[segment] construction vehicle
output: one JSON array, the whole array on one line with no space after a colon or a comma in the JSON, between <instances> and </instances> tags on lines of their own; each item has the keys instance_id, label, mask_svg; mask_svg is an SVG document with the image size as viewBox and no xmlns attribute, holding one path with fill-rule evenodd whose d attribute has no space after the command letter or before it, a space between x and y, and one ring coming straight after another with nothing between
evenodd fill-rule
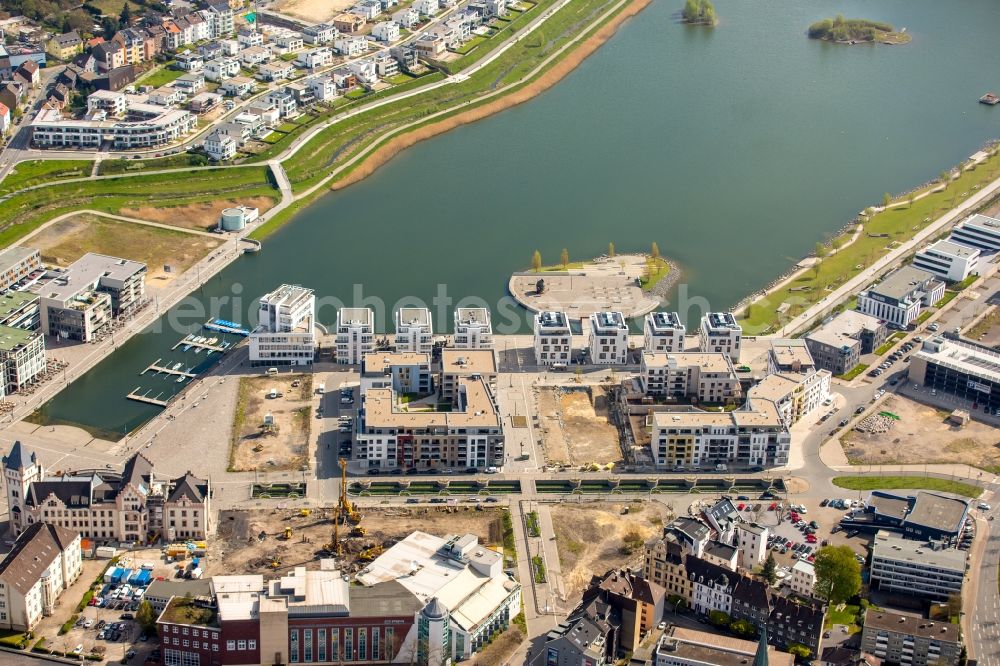
<instances>
[{"instance_id":1,"label":"construction vehicle","mask_svg":"<svg viewBox=\"0 0 1000 666\"><path fill-rule=\"evenodd\" d=\"M283 539L287 541L291 540L292 534L292 528L290 527L285 527L283 533Z\"/></svg>"},{"instance_id":2,"label":"construction vehicle","mask_svg":"<svg viewBox=\"0 0 1000 666\"><path fill-rule=\"evenodd\" d=\"M352 524L356 525L361 522L362 516L350 502L347 496L347 482L346 477L347 461L342 458L338 460L341 470L341 485L339 501L339 505L342 518L346 518L346 520Z\"/></svg>"},{"instance_id":3,"label":"construction vehicle","mask_svg":"<svg viewBox=\"0 0 1000 666\"><path fill-rule=\"evenodd\" d=\"M372 561L383 553L383 547L377 544L365 549L359 553L358 558L359 561Z\"/></svg>"},{"instance_id":4,"label":"construction vehicle","mask_svg":"<svg viewBox=\"0 0 1000 666\"><path fill-rule=\"evenodd\" d=\"M341 542L339 535L339 527L341 519L340 514L340 508L338 504L335 510L333 522L333 537L331 543L326 546L327 551L337 557L342 556L343 554L343 545Z\"/></svg>"},{"instance_id":5,"label":"construction vehicle","mask_svg":"<svg viewBox=\"0 0 1000 666\"><path fill-rule=\"evenodd\" d=\"M307 508L303 508L299 510L299 516L302 517L307 517L311 515L311 510Z\"/></svg>"},{"instance_id":6,"label":"construction vehicle","mask_svg":"<svg viewBox=\"0 0 1000 666\"><path fill-rule=\"evenodd\" d=\"M350 536L355 537L364 537L367 533L366 528L360 525L357 525L352 528L350 532Z\"/></svg>"}]
</instances>

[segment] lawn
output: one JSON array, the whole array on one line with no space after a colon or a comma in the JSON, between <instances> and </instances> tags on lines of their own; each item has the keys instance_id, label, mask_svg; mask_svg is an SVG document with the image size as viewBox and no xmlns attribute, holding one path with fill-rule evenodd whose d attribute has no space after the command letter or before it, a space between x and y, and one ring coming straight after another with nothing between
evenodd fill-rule
<instances>
[{"instance_id":1,"label":"lawn","mask_svg":"<svg viewBox=\"0 0 1000 666\"><path fill-rule=\"evenodd\" d=\"M899 331L892 334L886 341L886 342L875 350L876 355L880 356L892 349L898 341L905 337L905 332Z\"/></svg>"},{"instance_id":2,"label":"lawn","mask_svg":"<svg viewBox=\"0 0 1000 666\"><path fill-rule=\"evenodd\" d=\"M749 313L743 312L739 319L746 335L762 334L781 326L827 295L829 291L843 284L885 254L892 243L903 242L977 191L981 187L1000 176L1000 156L993 155L974 169L965 170L942 190L934 192L910 205L906 204L874 214L864 225L864 230L857 241L822 259L817 266L806 271L783 287L754 304ZM834 246L843 245L849 239L850 231L832 240ZM788 310L780 315L776 309L784 303L790 304Z\"/></svg>"},{"instance_id":3,"label":"lawn","mask_svg":"<svg viewBox=\"0 0 1000 666\"><path fill-rule=\"evenodd\" d=\"M173 61L158 69L152 71L135 82L140 85L150 86L157 88L172 82L185 73L181 70L171 68Z\"/></svg>"},{"instance_id":4,"label":"lawn","mask_svg":"<svg viewBox=\"0 0 1000 666\"><path fill-rule=\"evenodd\" d=\"M897 489L918 490L928 490L946 492L973 498L978 497L982 491L980 487L970 484L941 478L920 476L866 476L850 476L834 477L833 482L835 486L851 490L893 490Z\"/></svg>"},{"instance_id":5,"label":"lawn","mask_svg":"<svg viewBox=\"0 0 1000 666\"><path fill-rule=\"evenodd\" d=\"M831 607L827 613L825 624L825 628L829 629L834 625L846 625L850 627L856 627L857 615L859 611L859 606L847 604L841 609Z\"/></svg>"},{"instance_id":6,"label":"lawn","mask_svg":"<svg viewBox=\"0 0 1000 666\"><path fill-rule=\"evenodd\" d=\"M126 0L88 0L84 5L97 9L100 14L115 17L119 17ZM140 13L143 9L140 5L130 1L129 3L130 9L134 14Z\"/></svg>"},{"instance_id":7,"label":"lawn","mask_svg":"<svg viewBox=\"0 0 1000 666\"><path fill-rule=\"evenodd\" d=\"M954 298L958 296L958 292L956 291L947 290L942 298L938 302L934 304L934 307L939 309L951 302Z\"/></svg>"},{"instance_id":8,"label":"lawn","mask_svg":"<svg viewBox=\"0 0 1000 666\"><path fill-rule=\"evenodd\" d=\"M93 162L88 160L32 160L18 163L14 169L0 184L0 193L7 193L28 187L52 181L85 176L89 176L92 170Z\"/></svg>"},{"instance_id":9,"label":"lawn","mask_svg":"<svg viewBox=\"0 0 1000 666\"><path fill-rule=\"evenodd\" d=\"M845 381L849 381L857 377L869 367L867 364L859 364L843 375L838 375L837 377Z\"/></svg>"},{"instance_id":10,"label":"lawn","mask_svg":"<svg viewBox=\"0 0 1000 666\"><path fill-rule=\"evenodd\" d=\"M133 173L139 171L150 171L209 165L209 159L206 155L199 153L182 152L177 154L158 158L139 160L133 160L123 159L102 161L99 167L99 175L109 175L127 173Z\"/></svg>"},{"instance_id":11,"label":"lawn","mask_svg":"<svg viewBox=\"0 0 1000 666\"><path fill-rule=\"evenodd\" d=\"M661 280L668 275L671 266L667 261L662 258L657 258L655 261L655 270L640 278L641 288L646 291L651 289ZM651 258L647 261L654 261Z\"/></svg>"}]
</instances>

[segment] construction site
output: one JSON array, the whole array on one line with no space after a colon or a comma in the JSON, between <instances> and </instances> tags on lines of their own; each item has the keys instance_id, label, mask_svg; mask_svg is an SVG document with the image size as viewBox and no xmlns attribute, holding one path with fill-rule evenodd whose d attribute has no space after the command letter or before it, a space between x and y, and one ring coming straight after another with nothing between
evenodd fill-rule
<instances>
[{"instance_id":1,"label":"construction site","mask_svg":"<svg viewBox=\"0 0 1000 666\"><path fill-rule=\"evenodd\" d=\"M237 404L234 416L229 468L234 471L246 471L262 468L270 470L297 470L307 466L307 455L312 423L313 395L311 374L287 374L279 377L263 376L242 377L239 383Z\"/></svg>"},{"instance_id":2,"label":"construction site","mask_svg":"<svg viewBox=\"0 0 1000 666\"><path fill-rule=\"evenodd\" d=\"M618 430L609 420L609 398L604 388L597 386L559 386L536 389L536 394L547 464L587 465L592 464L603 465L620 462L622 458Z\"/></svg>"},{"instance_id":3,"label":"construction site","mask_svg":"<svg viewBox=\"0 0 1000 666\"><path fill-rule=\"evenodd\" d=\"M439 507L357 507L343 491L335 507L321 509L289 508L278 502L274 508L220 512L217 534L209 549L209 558L213 565L213 573L249 574L287 571L297 566L319 569L319 559L336 557L339 569L348 574L356 573L385 550L416 530L438 535L473 533L486 545L503 545L503 527L501 510L484 508L481 504ZM345 475L346 461L341 460L342 479Z\"/></svg>"}]
</instances>

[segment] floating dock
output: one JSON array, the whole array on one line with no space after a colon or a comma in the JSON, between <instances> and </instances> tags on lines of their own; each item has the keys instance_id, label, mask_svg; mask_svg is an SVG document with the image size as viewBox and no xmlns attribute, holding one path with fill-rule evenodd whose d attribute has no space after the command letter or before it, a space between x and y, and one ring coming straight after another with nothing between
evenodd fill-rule
<instances>
[{"instance_id":1,"label":"floating dock","mask_svg":"<svg viewBox=\"0 0 1000 666\"><path fill-rule=\"evenodd\" d=\"M230 321L219 319L211 319L203 325L204 328L217 331L239 335L246 337L250 335L250 331L242 327L238 324Z\"/></svg>"},{"instance_id":2,"label":"floating dock","mask_svg":"<svg viewBox=\"0 0 1000 666\"><path fill-rule=\"evenodd\" d=\"M979 102L986 105L994 106L1000 103L1000 95L990 92L988 92L979 98Z\"/></svg>"},{"instance_id":3,"label":"floating dock","mask_svg":"<svg viewBox=\"0 0 1000 666\"><path fill-rule=\"evenodd\" d=\"M188 371L178 370L158 365L162 359L157 359L155 362L138 374L142 375L151 371L157 374L163 373L164 374L189 378L196 378L196 374Z\"/></svg>"},{"instance_id":4,"label":"floating dock","mask_svg":"<svg viewBox=\"0 0 1000 666\"><path fill-rule=\"evenodd\" d=\"M177 343L172 348L172 350L176 350L177 348L182 346L193 347L214 351L224 351L230 346L226 343L218 344L213 344L201 341L196 341L194 335L189 335Z\"/></svg>"},{"instance_id":5,"label":"floating dock","mask_svg":"<svg viewBox=\"0 0 1000 666\"><path fill-rule=\"evenodd\" d=\"M149 397L149 390L144 393L138 393L142 388L137 386L135 389L126 396L128 399L158 406L165 407L168 405L168 401L159 399L159 394L155 397Z\"/></svg>"}]
</instances>

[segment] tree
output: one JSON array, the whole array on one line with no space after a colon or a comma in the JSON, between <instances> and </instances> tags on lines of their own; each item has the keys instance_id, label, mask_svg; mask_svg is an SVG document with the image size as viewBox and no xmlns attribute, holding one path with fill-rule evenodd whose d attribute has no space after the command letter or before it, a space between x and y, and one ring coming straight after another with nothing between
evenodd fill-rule
<instances>
[{"instance_id":1,"label":"tree","mask_svg":"<svg viewBox=\"0 0 1000 666\"><path fill-rule=\"evenodd\" d=\"M136 621L147 635L154 634L156 626L156 616L153 607L149 601L143 600L140 604L135 617Z\"/></svg>"},{"instance_id":2,"label":"tree","mask_svg":"<svg viewBox=\"0 0 1000 666\"><path fill-rule=\"evenodd\" d=\"M812 654L810 649L806 646L800 643L793 643L788 646L787 651L794 656L801 659L808 659Z\"/></svg>"},{"instance_id":3,"label":"tree","mask_svg":"<svg viewBox=\"0 0 1000 666\"><path fill-rule=\"evenodd\" d=\"M912 208L914 204L916 196L915 194L911 193L908 198L908 207Z\"/></svg>"},{"instance_id":4,"label":"tree","mask_svg":"<svg viewBox=\"0 0 1000 666\"><path fill-rule=\"evenodd\" d=\"M122 28L126 28L130 26L131 22L131 11L127 0L123 5L123 7L119 17L121 26Z\"/></svg>"},{"instance_id":5,"label":"tree","mask_svg":"<svg viewBox=\"0 0 1000 666\"><path fill-rule=\"evenodd\" d=\"M948 597L946 604L947 611L950 617L958 617L962 611L963 602L961 593L954 593Z\"/></svg>"},{"instance_id":6,"label":"tree","mask_svg":"<svg viewBox=\"0 0 1000 666\"><path fill-rule=\"evenodd\" d=\"M569 263L569 256L568 249L563 248L560 255L560 262L563 268L567 268Z\"/></svg>"},{"instance_id":7,"label":"tree","mask_svg":"<svg viewBox=\"0 0 1000 666\"><path fill-rule=\"evenodd\" d=\"M748 637L755 636L757 632L757 627L749 621L745 619L734 620L729 626L729 629L736 634L743 637Z\"/></svg>"},{"instance_id":8,"label":"tree","mask_svg":"<svg viewBox=\"0 0 1000 666\"><path fill-rule=\"evenodd\" d=\"M537 250L535 250L532 257L532 270L536 272L540 271L542 267L542 258L540 252Z\"/></svg>"},{"instance_id":9,"label":"tree","mask_svg":"<svg viewBox=\"0 0 1000 666\"><path fill-rule=\"evenodd\" d=\"M708 613L709 622L713 625L719 627L727 627L731 624L731 619L729 615L723 611L717 610L713 610Z\"/></svg>"},{"instance_id":10,"label":"tree","mask_svg":"<svg viewBox=\"0 0 1000 666\"><path fill-rule=\"evenodd\" d=\"M951 173L947 170L942 170L938 176L938 180L942 183L947 184L951 178Z\"/></svg>"},{"instance_id":11,"label":"tree","mask_svg":"<svg viewBox=\"0 0 1000 666\"><path fill-rule=\"evenodd\" d=\"M772 551L769 551L768 556L764 563L760 574L763 580L767 581L767 584L773 586L778 581L777 572L777 565Z\"/></svg>"},{"instance_id":12,"label":"tree","mask_svg":"<svg viewBox=\"0 0 1000 666\"><path fill-rule=\"evenodd\" d=\"M814 247L814 255L819 258L823 258L826 254L826 247L822 242L817 242Z\"/></svg>"},{"instance_id":13,"label":"tree","mask_svg":"<svg viewBox=\"0 0 1000 666\"><path fill-rule=\"evenodd\" d=\"M855 557L854 551L848 546L829 546L818 549L815 557L814 568L816 579L815 591L818 596L835 605L842 603L859 592L861 584L860 566Z\"/></svg>"},{"instance_id":14,"label":"tree","mask_svg":"<svg viewBox=\"0 0 1000 666\"><path fill-rule=\"evenodd\" d=\"M608 256L612 258L615 257L615 246L613 242L609 242L608 247Z\"/></svg>"},{"instance_id":15,"label":"tree","mask_svg":"<svg viewBox=\"0 0 1000 666\"><path fill-rule=\"evenodd\" d=\"M651 246L651 255L654 260L658 260L661 256L659 248L657 242L654 241Z\"/></svg>"},{"instance_id":16,"label":"tree","mask_svg":"<svg viewBox=\"0 0 1000 666\"><path fill-rule=\"evenodd\" d=\"M892 197L890 193L887 192L883 194L883 208L887 208L890 204L892 200Z\"/></svg>"}]
</instances>

